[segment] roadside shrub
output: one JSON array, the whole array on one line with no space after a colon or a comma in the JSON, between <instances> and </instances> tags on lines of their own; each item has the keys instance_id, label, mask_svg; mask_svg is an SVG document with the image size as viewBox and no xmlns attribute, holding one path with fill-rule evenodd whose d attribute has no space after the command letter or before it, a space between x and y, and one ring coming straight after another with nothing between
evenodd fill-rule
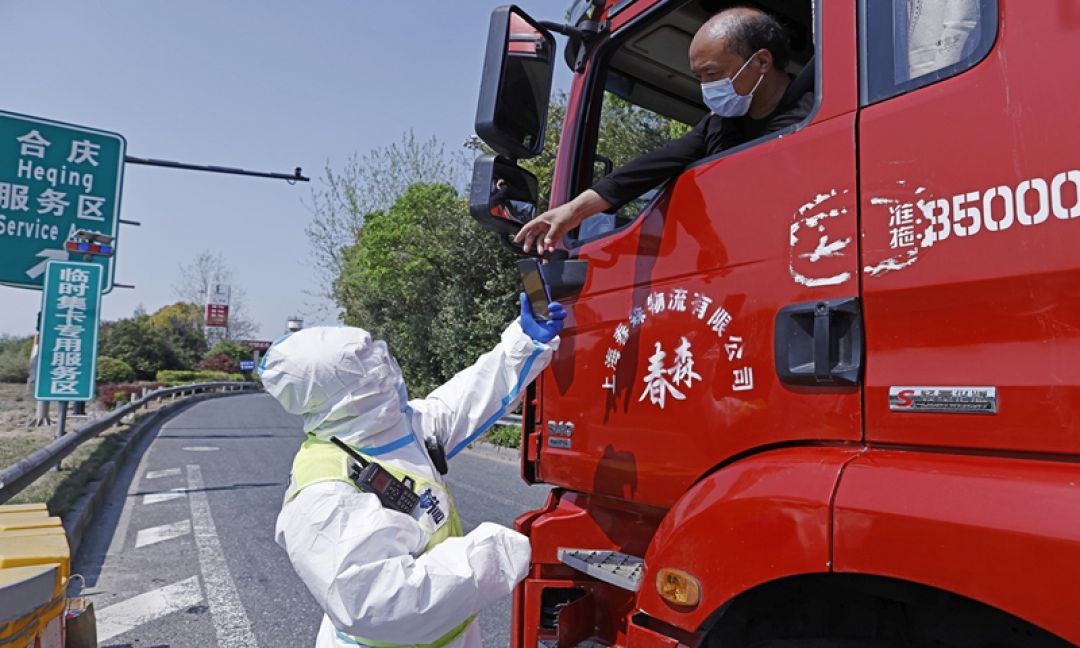
<instances>
[{"instance_id":1,"label":"roadside shrub","mask_svg":"<svg viewBox=\"0 0 1080 648\"><path fill-rule=\"evenodd\" d=\"M157 373L157 382L163 386L170 387L203 382L244 382L245 378L242 374L217 371L202 371L162 370Z\"/></svg>"},{"instance_id":2,"label":"roadside shrub","mask_svg":"<svg viewBox=\"0 0 1080 648\"><path fill-rule=\"evenodd\" d=\"M109 384L112 383L122 383L134 381L136 377L134 369L128 364L122 360L108 356L99 356L97 360L97 382Z\"/></svg>"},{"instance_id":3,"label":"roadside shrub","mask_svg":"<svg viewBox=\"0 0 1080 648\"><path fill-rule=\"evenodd\" d=\"M197 364L199 370L231 373L238 372L239 362L223 352L205 358Z\"/></svg>"},{"instance_id":4,"label":"roadside shrub","mask_svg":"<svg viewBox=\"0 0 1080 648\"><path fill-rule=\"evenodd\" d=\"M118 403L123 404L141 397L143 389L154 390L161 386L157 383L151 382L134 382L136 383L97 384L97 400L101 407L108 410L114 409Z\"/></svg>"},{"instance_id":5,"label":"roadside shrub","mask_svg":"<svg viewBox=\"0 0 1080 648\"><path fill-rule=\"evenodd\" d=\"M161 331L151 326L149 316L142 315L137 317L103 324L101 328L99 354L120 359L133 368L138 378L144 380L150 380L157 370L170 367L171 347Z\"/></svg>"},{"instance_id":6,"label":"roadside shrub","mask_svg":"<svg viewBox=\"0 0 1080 648\"><path fill-rule=\"evenodd\" d=\"M495 445L511 448L519 448L521 440L521 429L517 426L509 426L497 425L492 428L484 438L487 441Z\"/></svg>"},{"instance_id":7,"label":"roadside shrub","mask_svg":"<svg viewBox=\"0 0 1080 648\"><path fill-rule=\"evenodd\" d=\"M29 363L33 342L33 336L19 338L0 334L0 382L26 382L29 374Z\"/></svg>"},{"instance_id":8,"label":"roadside shrub","mask_svg":"<svg viewBox=\"0 0 1080 648\"><path fill-rule=\"evenodd\" d=\"M239 361L252 359L253 355L251 349L236 342L228 339L224 339L217 342L206 354L205 358L208 359L220 355L224 355L231 359L233 367L237 366Z\"/></svg>"}]
</instances>

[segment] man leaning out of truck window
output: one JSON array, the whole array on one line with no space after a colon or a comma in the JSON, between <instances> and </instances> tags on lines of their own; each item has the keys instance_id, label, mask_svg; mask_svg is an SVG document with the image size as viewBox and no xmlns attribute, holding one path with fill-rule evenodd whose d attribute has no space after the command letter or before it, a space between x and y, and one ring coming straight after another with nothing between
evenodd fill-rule
<instances>
[{"instance_id":1,"label":"man leaning out of truck window","mask_svg":"<svg viewBox=\"0 0 1080 648\"><path fill-rule=\"evenodd\" d=\"M710 112L686 135L634 159L610 173L569 202L547 211L525 225L515 238L529 252L534 246L540 254L553 248L563 235L590 216L619 207L659 184L682 173L687 167L698 160L800 122L809 115L814 103L813 92L797 93L791 86L791 78L784 70L789 58L788 34L775 18L757 9L739 7L722 11L704 23L694 36L688 53L691 70L701 82L703 100Z\"/></svg>"}]
</instances>

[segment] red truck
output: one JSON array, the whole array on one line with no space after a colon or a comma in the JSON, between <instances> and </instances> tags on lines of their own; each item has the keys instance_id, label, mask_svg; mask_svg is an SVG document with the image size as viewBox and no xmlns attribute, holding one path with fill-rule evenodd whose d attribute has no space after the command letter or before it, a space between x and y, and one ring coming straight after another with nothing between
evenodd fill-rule
<instances>
[{"instance_id":1,"label":"red truck","mask_svg":"<svg viewBox=\"0 0 1080 648\"><path fill-rule=\"evenodd\" d=\"M817 98L810 117L790 128L709 157L618 213L597 215L566 237L544 267L553 291L571 312L556 359L525 398L521 463L525 481L554 485L546 506L516 520L533 543L532 571L514 595L512 641L515 646L1050 646L1080 644L1080 165L1074 64L1080 36L1080 1L1062 0L757 0L791 32L791 77ZM564 59L574 69L551 187L551 204L565 203L611 166L600 136L605 102L618 100L673 123L693 124L707 112L685 56L696 27L730 3L707 0L580 0L557 22L538 21L512 5L493 12L476 131L496 153L477 159L470 201L473 214L506 242L537 209L537 180L517 163L541 153L555 56L553 30L569 37Z\"/></svg>"}]
</instances>

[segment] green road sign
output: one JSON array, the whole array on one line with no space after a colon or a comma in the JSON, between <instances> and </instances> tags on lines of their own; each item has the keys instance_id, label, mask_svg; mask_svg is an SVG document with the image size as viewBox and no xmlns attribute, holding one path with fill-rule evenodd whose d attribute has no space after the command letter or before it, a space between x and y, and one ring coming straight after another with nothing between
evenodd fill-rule
<instances>
[{"instance_id":1,"label":"green road sign","mask_svg":"<svg viewBox=\"0 0 1080 648\"><path fill-rule=\"evenodd\" d=\"M95 395L97 344L103 269L100 265L94 263L51 261L45 267L37 368L35 379L35 399L50 401L90 401Z\"/></svg>"},{"instance_id":2,"label":"green road sign","mask_svg":"<svg viewBox=\"0 0 1080 648\"><path fill-rule=\"evenodd\" d=\"M126 141L118 134L0 111L0 283L21 287L41 289L46 263L51 260L83 260L82 256L65 252L65 244L79 228L115 237L117 235ZM103 292L108 293L113 285L115 256L97 258L91 261L105 269Z\"/></svg>"}]
</instances>

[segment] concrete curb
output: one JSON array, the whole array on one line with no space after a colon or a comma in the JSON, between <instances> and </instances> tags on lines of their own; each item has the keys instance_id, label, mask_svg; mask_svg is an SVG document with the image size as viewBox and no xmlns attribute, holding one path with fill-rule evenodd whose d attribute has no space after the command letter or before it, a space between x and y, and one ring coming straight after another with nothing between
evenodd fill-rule
<instances>
[{"instance_id":1,"label":"concrete curb","mask_svg":"<svg viewBox=\"0 0 1080 648\"><path fill-rule=\"evenodd\" d=\"M195 395L178 402L170 403L139 422L124 444L109 461L102 465L97 479L89 483L86 490L62 521L68 540L70 555L73 559L77 554L85 533L95 515L100 508L120 469L127 457L144 437L161 422L184 408L201 401L214 398L244 394L252 392L225 392Z\"/></svg>"}]
</instances>

